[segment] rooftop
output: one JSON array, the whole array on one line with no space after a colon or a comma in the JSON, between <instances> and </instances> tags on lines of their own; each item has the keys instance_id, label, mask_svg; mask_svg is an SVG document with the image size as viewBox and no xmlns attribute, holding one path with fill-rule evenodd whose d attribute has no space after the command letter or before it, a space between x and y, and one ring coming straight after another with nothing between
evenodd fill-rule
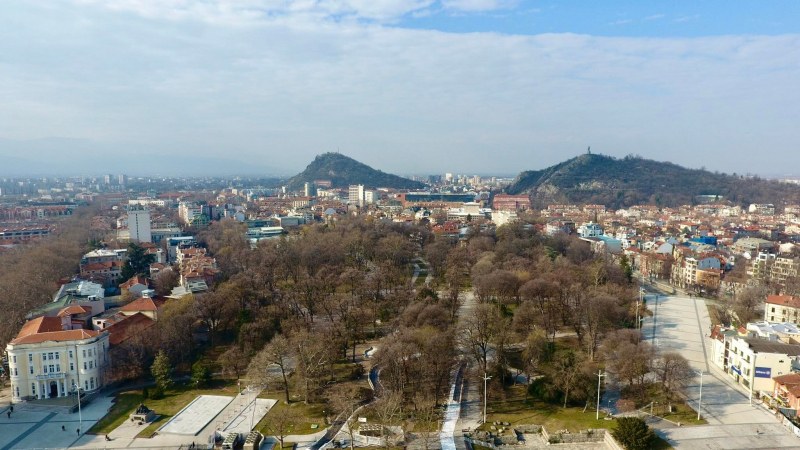
<instances>
[{"instance_id":1,"label":"rooftop","mask_svg":"<svg viewBox=\"0 0 800 450\"><path fill-rule=\"evenodd\" d=\"M25 344L30 344L46 342L50 341L57 342L72 341L85 339L95 337L101 334L101 331L78 329L76 330L53 331L37 333L15 338L9 343L14 345Z\"/></svg>"},{"instance_id":2,"label":"rooftop","mask_svg":"<svg viewBox=\"0 0 800 450\"><path fill-rule=\"evenodd\" d=\"M781 305L782 306L787 306L795 308L800 308L800 298L787 295L770 295L766 298L765 302L769 304Z\"/></svg>"},{"instance_id":3,"label":"rooftop","mask_svg":"<svg viewBox=\"0 0 800 450\"><path fill-rule=\"evenodd\" d=\"M800 345L792 344L788 344L776 341L772 341L759 338L744 338L744 340L755 353L769 353L786 354L790 356L800 356Z\"/></svg>"}]
</instances>

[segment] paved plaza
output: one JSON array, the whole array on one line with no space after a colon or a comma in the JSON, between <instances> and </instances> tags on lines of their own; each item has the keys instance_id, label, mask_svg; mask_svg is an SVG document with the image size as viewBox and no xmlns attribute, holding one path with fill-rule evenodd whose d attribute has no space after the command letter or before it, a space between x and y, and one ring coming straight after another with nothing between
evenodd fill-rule
<instances>
[{"instance_id":1,"label":"paved plaza","mask_svg":"<svg viewBox=\"0 0 800 450\"><path fill-rule=\"evenodd\" d=\"M246 434L264 417L277 401L272 399L256 399L245 405L243 409L239 410L223 429L223 434L227 434L232 432L236 432Z\"/></svg>"},{"instance_id":2,"label":"paved plaza","mask_svg":"<svg viewBox=\"0 0 800 450\"><path fill-rule=\"evenodd\" d=\"M60 412L33 404L17 404L10 419L4 413L0 421L0 450L75 448L83 449L146 448L150 449L186 447L193 443L197 445L206 445L215 432L225 430L243 432L249 431L251 421L256 424L277 401L270 399L256 399L258 392L247 392L233 397L224 397L223 409L206 413L186 414L181 421L185 430L199 429L196 435L160 433L151 438L135 438L146 426L127 420L106 436L84 434L111 409L113 397L98 397L82 408L81 414ZM218 396L201 396L193 402L191 408L184 408L183 412L197 410L199 406L207 403L209 399L198 400L204 397L222 397ZM297 440L292 442L318 439L318 434L304 436L296 436ZM215 403L212 398L210 405Z\"/></svg>"},{"instance_id":3,"label":"paved plaza","mask_svg":"<svg viewBox=\"0 0 800 450\"><path fill-rule=\"evenodd\" d=\"M236 397L227 396L201 395L197 397L172 418L157 431L161 434L165 434L196 435L222 411Z\"/></svg>"},{"instance_id":4,"label":"paved plaza","mask_svg":"<svg viewBox=\"0 0 800 450\"><path fill-rule=\"evenodd\" d=\"M748 396L733 386L724 373L710 362L711 341L709 337L711 325L704 299L675 296L654 296L650 294L647 307L654 315L643 320L642 333L660 352L675 351L687 358L695 370L703 371L702 403L701 414L709 422L706 426L661 428L660 432L675 448L688 449L759 449L800 448L800 440L781 424L774 415L758 406L751 405ZM690 404L696 407L700 389L699 375L686 389Z\"/></svg>"}]
</instances>

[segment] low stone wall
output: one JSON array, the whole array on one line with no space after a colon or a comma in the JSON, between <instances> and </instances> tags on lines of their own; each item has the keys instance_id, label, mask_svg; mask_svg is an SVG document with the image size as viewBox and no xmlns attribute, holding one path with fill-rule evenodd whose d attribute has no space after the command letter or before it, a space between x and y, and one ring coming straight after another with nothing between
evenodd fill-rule
<instances>
[{"instance_id":1,"label":"low stone wall","mask_svg":"<svg viewBox=\"0 0 800 450\"><path fill-rule=\"evenodd\" d=\"M624 450L616 441L607 429L590 429L574 432L563 430L548 432L543 426L526 424L513 427L513 435L499 436L491 432L478 432L465 434L465 439L473 444L493 449L501 449L507 446L533 444L537 449L535 442L526 443L524 437L526 435L541 435L543 442L548 446L567 449L578 448L606 448L612 450Z\"/></svg>"},{"instance_id":2,"label":"low stone wall","mask_svg":"<svg viewBox=\"0 0 800 450\"><path fill-rule=\"evenodd\" d=\"M542 429L542 433L546 441L552 444L569 444L595 442L601 442L605 439L606 431L605 429L591 429L579 431L574 433L564 430L556 432L547 433L543 427Z\"/></svg>"}]
</instances>

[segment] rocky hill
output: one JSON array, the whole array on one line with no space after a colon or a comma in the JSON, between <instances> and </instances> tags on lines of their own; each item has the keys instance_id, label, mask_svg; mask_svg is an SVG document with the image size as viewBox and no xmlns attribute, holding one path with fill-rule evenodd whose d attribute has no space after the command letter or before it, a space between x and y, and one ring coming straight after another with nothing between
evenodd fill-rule
<instances>
[{"instance_id":1,"label":"rocky hill","mask_svg":"<svg viewBox=\"0 0 800 450\"><path fill-rule=\"evenodd\" d=\"M330 180L333 187L344 188L353 184L362 184L369 188L385 187L399 189L420 189L424 187L423 183L415 181L377 170L344 155L337 153L325 153L316 157L302 172L289 179L287 183L290 189L294 190L301 189L305 182L312 182L316 180Z\"/></svg>"},{"instance_id":2,"label":"rocky hill","mask_svg":"<svg viewBox=\"0 0 800 450\"><path fill-rule=\"evenodd\" d=\"M800 204L800 186L752 177L685 168L669 162L660 162L632 156L619 159L603 155L587 153L542 170L527 171L520 173L506 191L512 194L529 193L534 204L541 207L553 203L603 204L609 207L616 208L638 204L655 204L661 206L674 206L697 203L700 196L712 196L741 205L747 205L751 203Z\"/></svg>"}]
</instances>

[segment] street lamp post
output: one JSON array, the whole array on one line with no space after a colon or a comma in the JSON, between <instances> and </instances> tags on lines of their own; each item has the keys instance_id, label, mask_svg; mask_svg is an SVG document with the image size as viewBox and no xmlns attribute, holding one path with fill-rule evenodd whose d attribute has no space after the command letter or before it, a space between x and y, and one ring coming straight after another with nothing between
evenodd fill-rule
<instances>
[{"instance_id":1,"label":"street lamp post","mask_svg":"<svg viewBox=\"0 0 800 450\"><path fill-rule=\"evenodd\" d=\"M698 403L698 409L697 420L699 421L701 417L700 413L702 401L702 395L703 379L703 375L705 373L701 370L700 372L699 370L700 380L700 387Z\"/></svg>"},{"instance_id":2,"label":"street lamp post","mask_svg":"<svg viewBox=\"0 0 800 450\"><path fill-rule=\"evenodd\" d=\"M597 373L598 378L597 395L596 417L596 420L599 420L599 410L600 398L601 378L607 375L600 370L598 370L598 375Z\"/></svg>"},{"instance_id":3,"label":"street lamp post","mask_svg":"<svg viewBox=\"0 0 800 450\"><path fill-rule=\"evenodd\" d=\"M81 405L80 386L73 384L73 388L75 389L77 396L78 403L79 417L79 432L82 428L82 416Z\"/></svg>"},{"instance_id":4,"label":"street lamp post","mask_svg":"<svg viewBox=\"0 0 800 450\"><path fill-rule=\"evenodd\" d=\"M485 371L483 379L484 383L484 398L483 423L487 422L486 421L487 398L487 381L491 379L492 377L487 375Z\"/></svg>"}]
</instances>

